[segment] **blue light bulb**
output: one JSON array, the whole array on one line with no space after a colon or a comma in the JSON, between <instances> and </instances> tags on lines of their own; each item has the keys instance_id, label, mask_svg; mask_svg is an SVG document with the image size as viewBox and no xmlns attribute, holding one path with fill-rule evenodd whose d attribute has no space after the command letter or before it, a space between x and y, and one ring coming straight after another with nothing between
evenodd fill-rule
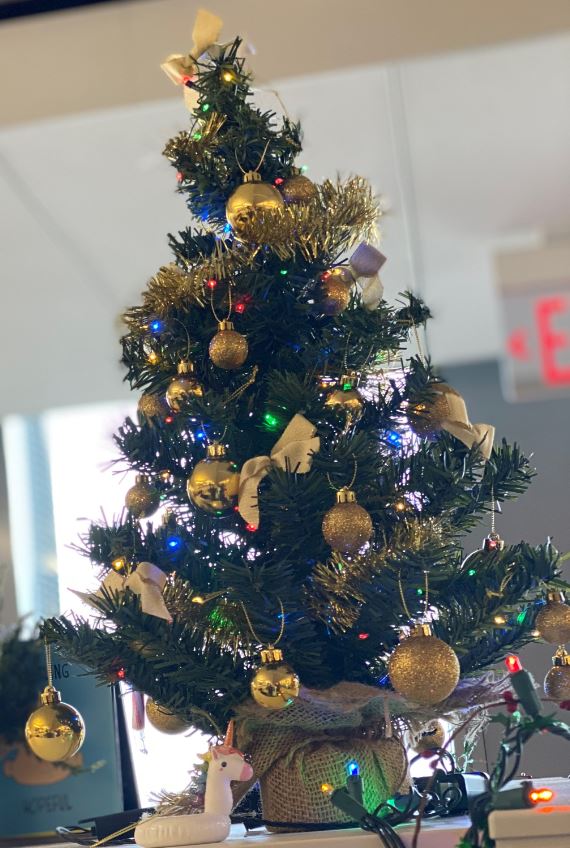
<instances>
[{"instance_id":1,"label":"blue light bulb","mask_svg":"<svg viewBox=\"0 0 570 848\"><path fill-rule=\"evenodd\" d=\"M152 333L160 333L163 327L163 326L162 322L158 319L154 319L156 320L151 321L149 325L149 329L150 329Z\"/></svg>"},{"instance_id":2,"label":"blue light bulb","mask_svg":"<svg viewBox=\"0 0 570 848\"><path fill-rule=\"evenodd\" d=\"M182 542L181 538L177 536L169 536L167 540L167 545L170 550L173 551L180 549Z\"/></svg>"},{"instance_id":3,"label":"blue light bulb","mask_svg":"<svg viewBox=\"0 0 570 848\"><path fill-rule=\"evenodd\" d=\"M206 439L208 437L207 436L204 430L198 430L195 435L197 439L202 440Z\"/></svg>"},{"instance_id":4,"label":"blue light bulb","mask_svg":"<svg viewBox=\"0 0 570 848\"><path fill-rule=\"evenodd\" d=\"M388 443L393 446L398 448L401 447L402 442L401 435L396 431L390 431L392 430L386 432L385 436Z\"/></svg>"},{"instance_id":5,"label":"blue light bulb","mask_svg":"<svg viewBox=\"0 0 570 848\"><path fill-rule=\"evenodd\" d=\"M229 223L225 225L223 229L223 233L227 235L227 234L231 233L232 229L231 225Z\"/></svg>"},{"instance_id":6,"label":"blue light bulb","mask_svg":"<svg viewBox=\"0 0 570 848\"><path fill-rule=\"evenodd\" d=\"M351 760L347 765L346 769L349 776L359 776L359 764L355 760Z\"/></svg>"}]
</instances>

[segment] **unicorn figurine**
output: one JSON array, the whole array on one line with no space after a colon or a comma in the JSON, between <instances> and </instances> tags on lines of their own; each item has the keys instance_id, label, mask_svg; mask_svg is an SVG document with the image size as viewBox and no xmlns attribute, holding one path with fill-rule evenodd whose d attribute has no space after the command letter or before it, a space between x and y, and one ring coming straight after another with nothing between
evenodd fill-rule
<instances>
[{"instance_id":1,"label":"unicorn figurine","mask_svg":"<svg viewBox=\"0 0 570 848\"><path fill-rule=\"evenodd\" d=\"M233 722L230 722L226 736L222 744L211 747L208 753L201 756L208 764L203 813L167 816L157 815L151 816L137 825L134 834L136 844L142 848L169 848L225 841L230 832L230 815L233 805L233 799L230 785L232 781L249 781L253 776L253 768L245 760L244 754L233 747Z\"/></svg>"}]
</instances>

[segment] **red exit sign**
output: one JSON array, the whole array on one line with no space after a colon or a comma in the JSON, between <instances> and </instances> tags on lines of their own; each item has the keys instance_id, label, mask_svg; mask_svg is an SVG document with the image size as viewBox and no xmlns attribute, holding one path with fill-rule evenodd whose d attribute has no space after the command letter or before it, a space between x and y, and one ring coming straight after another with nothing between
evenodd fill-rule
<instances>
[{"instance_id":1,"label":"red exit sign","mask_svg":"<svg viewBox=\"0 0 570 848\"><path fill-rule=\"evenodd\" d=\"M533 400L570 394L570 243L564 242L543 249L499 255L497 259L498 280L503 309L504 339L503 373L506 392L511 400Z\"/></svg>"}]
</instances>

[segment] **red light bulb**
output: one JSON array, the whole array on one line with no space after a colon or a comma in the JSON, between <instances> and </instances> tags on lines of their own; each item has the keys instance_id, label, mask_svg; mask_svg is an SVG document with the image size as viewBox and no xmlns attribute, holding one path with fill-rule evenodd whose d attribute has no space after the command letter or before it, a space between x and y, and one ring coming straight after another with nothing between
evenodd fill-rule
<instances>
[{"instance_id":1,"label":"red light bulb","mask_svg":"<svg viewBox=\"0 0 570 848\"><path fill-rule=\"evenodd\" d=\"M247 523L246 526L246 530L250 532L256 532L258 528L257 527L256 525L249 523Z\"/></svg>"},{"instance_id":2,"label":"red light bulb","mask_svg":"<svg viewBox=\"0 0 570 848\"><path fill-rule=\"evenodd\" d=\"M208 279L206 284L209 288L213 290L217 285L217 280L213 278L209 278L211 279Z\"/></svg>"},{"instance_id":3,"label":"red light bulb","mask_svg":"<svg viewBox=\"0 0 570 848\"><path fill-rule=\"evenodd\" d=\"M359 633L358 635L358 639L361 640L365 640L369 638L369 634L367 633Z\"/></svg>"},{"instance_id":4,"label":"red light bulb","mask_svg":"<svg viewBox=\"0 0 570 848\"><path fill-rule=\"evenodd\" d=\"M522 671L523 669L522 663L517 655L511 654L505 659L505 663L510 674Z\"/></svg>"},{"instance_id":5,"label":"red light bulb","mask_svg":"<svg viewBox=\"0 0 570 848\"><path fill-rule=\"evenodd\" d=\"M246 307L245 302L241 301L235 304L235 312L241 314L245 312Z\"/></svg>"},{"instance_id":6,"label":"red light bulb","mask_svg":"<svg viewBox=\"0 0 570 848\"><path fill-rule=\"evenodd\" d=\"M554 796L554 792L547 788L542 788L540 789L532 790L529 794L529 799L535 804L542 802L547 802L551 800Z\"/></svg>"},{"instance_id":7,"label":"red light bulb","mask_svg":"<svg viewBox=\"0 0 570 848\"><path fill-rule=\"evenodd\" d=\"M174 419L173 416L166 416L164 420L166 422L164 423L170 424L172 423Z\"/></svg>"},{"instance_id":8,"label":"red light bulb","mask_svg":"<svg viewBox=\"0 0 570 848\"><path fill-rule=\"evenodd\" d=\"M121 680L124 680L126 676L126 672L124 668L120 667L116 672L116 676Z\"/></svg>"},{"instance_id":9,"label":"red light bulb","mask_svg":"<svg viewBox=\"0 0 570 848\"><path fill-rule=\"evenodd\" d=\"M281 185L284 181L284 178L278 177L274 180L274 184L277 186Z\"/></svg>"}]
</instances>

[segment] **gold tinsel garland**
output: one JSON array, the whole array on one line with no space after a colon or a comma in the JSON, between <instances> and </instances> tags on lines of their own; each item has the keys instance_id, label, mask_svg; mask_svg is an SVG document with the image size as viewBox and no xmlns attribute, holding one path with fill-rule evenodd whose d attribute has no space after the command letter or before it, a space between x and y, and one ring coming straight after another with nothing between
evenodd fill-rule
<instances>
[{"instance_id":1,"label":"gold tinsel garland","mask_svg":"<svg viewBox=\"0 0 570 848\"><path fill-rule=\"evenodd\" d=\"M323 254L335 255L363 240L374 240L376 233L376 222L381 213L378 203L367 181L359 177L355 177L345 182L328 180L318 187L318 195L307 203L287 205L271 213L252 214L251 219L240 232L240 238L246 243L268 245L282 261L293 258L299 251L307 261L315 261Z\"/></svg>"},{"instance_id":2,"label":"gold tinsel garland","mask_svg":"<svg viewBox=\"0 0 570 848\"><path fill-rule=\"evenodd\" d=\"M371 550L364 554L348 558L335 553L324 563L317 563L312 570L310 581L305 590L305 602L315 618L324 622L335 632L342 633L353 627L359 618L361 605L364 600L362 588L384 570L391 567L390 558L394 551L417 554L429 545L442 544L443 530L441 524L433 519L426 520L407 520L396 527L389 542L380 550Z\"/></svg>"},{"instance_id":3,"label":"gold tinsel garland","mask_svg":"<svg viewBox=\"0 0 570 848\"><path fill-rule=\"evenodd\" d=\"M212 153L218 143L217 137L226 120L225 116L215 112L204 122L196 121L190 131L182 131L167 142L162 154L173 163L178 164L185 159L192 163L192 167L195 167L195 163L206 158L212 159Z\"/></svg>"}]
</instances>

